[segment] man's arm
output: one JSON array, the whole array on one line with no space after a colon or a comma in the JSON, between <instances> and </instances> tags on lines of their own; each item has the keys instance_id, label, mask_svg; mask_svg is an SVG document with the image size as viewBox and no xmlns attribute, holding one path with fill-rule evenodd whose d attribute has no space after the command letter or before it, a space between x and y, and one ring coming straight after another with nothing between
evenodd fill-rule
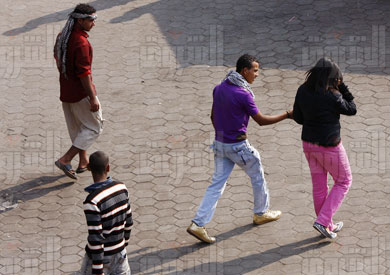
<instances>
[{"instance_id":1,"label":"man's arm","mask_svg":"<svg viewBox=\"0 0 390 275\"><path fill-rule=\"evenodd\" d=\"M91 76L89 73L88 75L80 78L80 80L84 89L86 90L89 97L89 101L91 106L91 112L95 112L99 110L99 102L95 94L94 89L91 78Z\"/></svg>"},{"instance_id":2,"label":"man's arm","mask_svg":"<svg viewBox=\"0 0 390 275\"><path fill-rule=\"evenodd\" d=\"M102 233L102 224L101 219L100 210L97 205L89 201L85 201L83 207L84 205L84 212L86 217L88 229L88 245L87 243L88 248L91 253L92 263L92 274L103 274L104 245L104 237Z\"/></svg>"},{"instance_id":3,"label":"man's arm","mask_svg":"<svg viewBox=\"0 0 390 275\"><path fill-rule=\"evenodd\" d=\"M80 80L83 87L89 97L90 107L91 112L95 112L99 110L99 102L96 96L95 89L92 83L91 72L92 56L90 51L91 51L88 41L84 41L82 45L75 50L75 71L77 76Z\"/></svg>"},{"instance_id":4,"label":"man's arm","mask_svg":"<svg viewBox=\"0 0 390 275\"><path fill-rule=\"evenodd\" d=\"M131 232L133 225L132 213L130 203L128 203L128 206L126 214L125 228L124 230L125 246L127 246L128 245L131 233Z\"/></svg>"},{"instance_id":5,"label":"man's arm","mask_svg":"<svg viewBox=\"0 0 390 275\"><path fill-rule=\"evenodd\" d=\"M268 125L276 123L281 121L287 118L292 118L292 110L290 110L278 115L271 115L273 116L267 115L263 115L260 111L251 117L261 126Z\"/></svg>"}]
</instances>

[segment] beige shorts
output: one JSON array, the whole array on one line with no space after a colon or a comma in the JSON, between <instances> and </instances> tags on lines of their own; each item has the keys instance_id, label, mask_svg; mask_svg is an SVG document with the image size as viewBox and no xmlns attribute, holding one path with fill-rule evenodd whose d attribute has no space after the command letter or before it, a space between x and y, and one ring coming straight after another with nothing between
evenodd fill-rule
<instances>
[{"instance_id":1,"label":"beige shorts","mask_svg":"<svg viewBox=\"0 0 390 275\"><path fill-rule=\"evenodd\" d=\"M91 112L90 109L89 97L87 97L75 103L70 103L62 102L62 105L67 126L68 130L73 146L79 149L83 150L87 150L95 141L101 133L103 129L103 125L102 110L101 105L97 112Z\"/></svg>"}]
</instances>

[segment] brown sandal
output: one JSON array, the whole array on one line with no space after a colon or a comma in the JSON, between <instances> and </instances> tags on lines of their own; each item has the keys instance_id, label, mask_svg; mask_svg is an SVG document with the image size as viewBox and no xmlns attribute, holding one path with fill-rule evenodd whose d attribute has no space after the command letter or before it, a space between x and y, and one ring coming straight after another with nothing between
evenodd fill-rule
<instances>
[{"instance_id":1,"label":"brown sandal","mask_svg":"<svg viewBox=\"0 0 390 275\"><path fill-rule=\"evenodd\" d=\"M77 174L80 174L88 170L87 166L86 168L85 166L84 168L78 167L76 171Z\"/></svg>"},{"instance_id":2,"label":"brown sandal","mask_svg":"<svg viewBox=\"0 0 390 275\"><path fill-rule=\"evenodd\" d=\"M72 168L71 164L62 164L58 159L55 163L56 166L63 171L65 175L73 179L76 179L77 181L77 176L75 171Z\"/></svg>"}]
</instances>

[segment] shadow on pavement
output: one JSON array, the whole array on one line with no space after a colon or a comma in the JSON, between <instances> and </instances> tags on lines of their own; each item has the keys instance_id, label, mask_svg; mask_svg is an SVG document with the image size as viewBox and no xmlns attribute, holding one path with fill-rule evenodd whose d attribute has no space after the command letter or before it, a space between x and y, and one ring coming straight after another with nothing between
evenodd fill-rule
<instances>
[{"instance_id":1,"label":"shadow on pavement","mask_svg":"<svg viewBox=\"0 0 390 275\"><path fill-rule=\"evenodd\" d=\"M18 203L19 203L35 199L44 196L49 193L53 191L63 189L73 184L73 182L62 183L58 185L47 187L45 185L52 183L66 176L63 175L59 176L43 176L9 188L0 191L0 213L9 211L17 207Z\"/></svg>"},{"instance_id":2,"label":"shadow on pavement","mask_svg":"<svg viewBox=\"0 0 390 275\"><path fill-rule=\"evenodd\" d=\"M321 248L330 244L331 242L319 236L313 237L264 251L259 253L237 258L226 262L206 261L207 257L199 260L198 255L191 256L191 254L205 248L215 248L216 252L224 248L218 248L217 244L210 245L205 243L199 242L190 245L172 248L158 250L151 247L142 248L135 251L128 251L128 256L132 274L142 274L146 275L159 274L167 274L171 275L184 274L223 274L223 270L233 266L237 266L244 262L251 261L251 264L244 266L240 274L246 273L261 268L285 258L292 256L301 254L308 251ZM217 243L228 239L231 237L242 234L254 227L253 224L247 224L216 236ZM176 270L177 261L186 256L190 257L189 261L196 262L202 262L204 263L182 270ZM79 275L79 272L76 272L71 275ZM218 255L213 256L212 258L218 257Z\"/></svg>"},{"instance_id":3,"label":"shadow on pavement","mask_svg":"<svg viewBox=\"0 0 390 275\"><path fill-rule=\"evenodd\" d=\"M235 258L232 260L224 262L209 262L200 264L183 270L179 272L173 271L167 275L179 274L199 274L199 272L206 274L206 273L213 274L224 274L224 271L241 265L242 269L236 274L244 274L259 269L288 257L301 254L307 251L321 248L330 244L330 241L318 242L324 239L319 236L317 237L313 237L303 240L267 250L263 252L242 257ZM262 274L260 270L258 274ZM149 273L153 275L157 273Z\"/></svg>"},{"instance_id":4,"label":"shadow on pavement","mask_svg":"<svg viewBox=\"0 0 390 275\"><path fill-rule=\"evenodd\" d=\"M37 28L42 25L47 24L63 21L63 20L67 19L68 14L72 12L75 6L72 6L71 8L53 13L40 17L31 20L26 22L24 26L9 30L3 33L3 35L8 36L15 36L32 30ZM125 5L130 2L134 0L109 0L111 1L103 0L96 0L89 3L88 4L92 5L98 11L112 8L113 7L121 5Z\"/></svg>"},{"instance_id":5,"label":"shadow on pavement","mask_svg":"<svg viewBox=\"0 0 390 275\"><path fill-rule=\"evenodd\" d=\"M146 14L151 14L160 28L163 39L166 39L179 64L183 68L191 65L234 66L238 56L244 53L252 54L260 58L262 67L270 68L308 70L321 56L328 56L338 63L343 71L357 73L390 73L387 69L390 63L386 58L386 42L390 44L390 39L386 35L386 27L390 26L387 19L390 14L390 2L366 0L355 1L345 0L314 1L310 0L244 1L225 2L180 0L161 0L127 11L121 16L114 18L109 22L116 24L134 20ZM154 47L156 56L164 55L164 49L155 48L158 37L146 39L146 45L150 40L150 47L146 46L146 52L151 55Z\"/></svg>"},{"instance_id":6,"label":"shadow on pavement","mask_svg":"<svg viewBox=\"0 0 390 275\"><path fill-rule=\"evenodd\" d=\"M155 249L145 254L143 254L133 257L129 257L130 264L132 269L132 274L137 274L142 272L142 274L160 274L158 273L169 271L164 269L155 270L151 273L145 272L142 270L153 264L153 267L159 267L163 261L164 264L175 261L181 257L185 256L204 248L210 247L210 245L202 242L197 242L197 243L185 246L159 250ZM253 228L253 224L246 224L248 225L241 226L227 232L215 236L217 240L217 243L228 239L234 236L239 235ZM136 252L128 253L129 256L132 254L138 254L139 251ZM153 249L151 248L147 248L146 250Z\"/></svg>"},{"instance_id":7,"label":"shadow on pavement","mask_svg":"<svg viewBox=\"0 0 390 275\"><path fill-rule=\"evenodd\" d=\"M330 244L328 241L322 242L323 237L312 237L307 239L285 245L256 254L238 258L227 262L208 262L180 271L175 270L176 263L181 257L189 256L198 250L214 246L216 250L221 250L215 244L211 245L200 242L190 245L167 249L158 250L156 249L150 252L133 257L129 257L129 261L132 269L132 274L159 274L169 272L169 274L199 274L207 270L211 274L219 274L220 270L229 266L239 265L243 261L254 261L257 263L244 269L243 273L258 269L287 257L300 254L310 250L317 249ZM217 243L228 239L234 236L242 234L254 227L253 224L248 224L216 236ZM138 254L138 251L130 254ZM149 248L143 250L148 252Z\"/></svg>"},{"instance_id":8,"label":"shadow on pavement","mask_svg":"<svg viewBox=\"0 0 390 275\"><path fill-rule=\"evenodd\" d=\"M372 0L333 0L325 1L302 0L250 1L239 0L234 2L222 1L218 2L205 0L196 1L186 0L159 0L124 12L123 15L111 19L109 23L116 24L135 20L150 13L162 32L152 37L146 33L141 39L143 49L147 54L146 61L152 55L161 58L169 52L175 57L168 57L169 62L174 60L180 68L196 65L221 66L234 66L238 56L245 52L259 57L262 68L270 68L308 71L320 57L327 55L337 62L342 70L349 73L382 74L390 74L390 59L385 57L389 55L390 35L386 35L390 25L390 1ZM4 32L3 35L14 36L34 29L41 25L61 21L72 11L73 8L50 14L28 21L24 26ZM124 6L133 0L97 0L90 2L98 11L108 9L120 5ZM168 43L170 51L155 42L162 38ZM163 67L164 60L159 60L155 65Z\"/></svg>"}]
</instances>

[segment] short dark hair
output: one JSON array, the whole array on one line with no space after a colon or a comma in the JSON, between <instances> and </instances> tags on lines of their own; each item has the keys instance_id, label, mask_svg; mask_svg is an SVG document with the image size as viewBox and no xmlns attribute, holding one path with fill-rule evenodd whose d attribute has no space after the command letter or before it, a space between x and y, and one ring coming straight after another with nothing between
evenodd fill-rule
<instances>
[{"instance_id":1,"label":"short dark hair","mask_svg":"<svg viewBox=\"0 0 390 275\"><path fill-rule=\"evenodd\" d=\"M96 9L90 5L89 4L85 4L81 3L82 4L78 4L75 8L73 12L78 13L91 15L90 14L96 13Z\"/></svg>"},{"instance_id":2,"label":"short dark hair","mask_svg":"<svg viewBox=\"0 0 390 275\"><path fill-rule=\"evenodd\" d=\"M241 73L241 71L245 68L251 69L252 67L252 63L255 62L259 63L258 59L255 57L248 54L244 54L237 60L236 67L236 72Z\"/></svg>"},{"instance_id":3,"label":"short dark hair","mask_svg":"<svg viewBox=\"0 0 390 275\"><path fill-rule=\"evenodd\" d=\"M92 173L95 174L101 175L105 173L107 165L109 164L109 159L107 155L103 152L101 151L97 151L90 155L89 160L89 167Z\"/></svg>"},{"instance_id":4,"label":"short dark hair","mask_svg":"<svg viewBox=\"0 0 390 275\"><path fill-rule=\"evenodd\" d=\"M343 81L343 77L338 65L329 58L323 57L317 61L316 65L312 68L306 73L306 80L304 84L309 90L317 92L326 92L327 89L331 88L338 89L335 87L336 79Z\"/></svg>"}]
</instances>

